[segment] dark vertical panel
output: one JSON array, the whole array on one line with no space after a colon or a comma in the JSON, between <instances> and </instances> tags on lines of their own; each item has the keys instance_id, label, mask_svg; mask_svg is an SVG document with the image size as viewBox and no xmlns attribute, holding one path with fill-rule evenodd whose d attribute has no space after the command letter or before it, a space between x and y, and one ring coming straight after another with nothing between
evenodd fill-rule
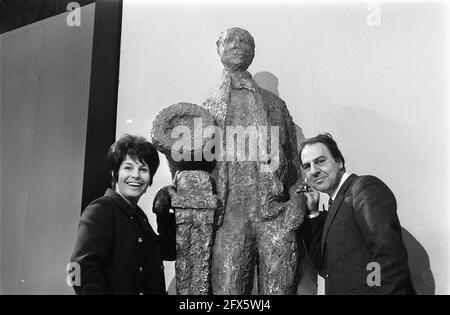
<instances>
[{"instance_id":1,"label":"dark vertical panel","mask_svg":"<svg viewBox=\"0 0 450 315\"><path fill-rule=\"evenodd\" d=\"M105 159L109 147L115 140L119 73L121 28L122 18L122 0L97 0L95 18L90 93L86 146L86 152L83 183L82 210L93 200L102 195L106 188L110 186L110 182Z\"/></svg>"}]
</instances>

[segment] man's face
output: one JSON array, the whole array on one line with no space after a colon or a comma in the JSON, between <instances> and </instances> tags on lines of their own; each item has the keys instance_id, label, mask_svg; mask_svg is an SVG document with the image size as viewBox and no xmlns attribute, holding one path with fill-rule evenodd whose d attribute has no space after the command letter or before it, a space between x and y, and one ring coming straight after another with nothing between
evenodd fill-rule
<instances>
[{"instance_id":1,"label":"man's face","mask_svg":"<svg viewBox=\"0 0 450 315\"><path fill-rule=\"evenodd\" d=\"M251 44L242 31L231 31L233 32L228 32L224 39L221 42L219 48L219 53L221 57L221 61L224 66L229 69L234 70L245 71L250 65L254 57L254 49Z\"/></svg>"},{"instance_id":2,"label":"man's face","mask_svg":"<svg viewBox=\"0 0 450 315\"><path fill-rule=\"evenodd\" d=\"M301 159L308 183L316 189L331 196L338 186L343 174L343 166L342 162L335 161L327 147L321 143L314 143L316 144L306 145L303 150L301 155Z\"/></svg>"}]
</instances>

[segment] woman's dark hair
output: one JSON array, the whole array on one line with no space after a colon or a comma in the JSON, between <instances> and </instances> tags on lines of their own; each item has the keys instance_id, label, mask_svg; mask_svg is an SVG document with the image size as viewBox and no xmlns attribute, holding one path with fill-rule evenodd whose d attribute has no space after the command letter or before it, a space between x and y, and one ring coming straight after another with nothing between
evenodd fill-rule
<instances>
[{"instance_id":1,"label":"woman's dark hair","mask_svg":"<svg viewBox=\"0 0 450 315\"><path fill-rule=\"evenodd\" d=\"M299 155L300 163L303 169L303 164L301 160L301 156L302 152L306 145L310 145L318 143L320 143L326 146L330 152L334 160L342 162L343 166L343 171L345 172L346 171L345 166L345 160L342 154L339 149L337 144L329 133L323 133L325 134L320 134L316 136L305 140L301 145L299 151Z\"/></svg>"},{"instance_id":2,"label":"woman's dark hair","mask_svg":"<svg viewBox=\"0 0 450 315\"><path fill-rule=\"evenodd\" d=\"M117 141L111 145L107 155L107 161L110 174L112 174L112 185L114 186L118 179L118 173L120 166L127 155L132 159L148 165L151 177L150 184L152 183L152 179L158 168L160 163L158 153L154 146L143 137L125 134Z\"/></svg>"}]
</instances>

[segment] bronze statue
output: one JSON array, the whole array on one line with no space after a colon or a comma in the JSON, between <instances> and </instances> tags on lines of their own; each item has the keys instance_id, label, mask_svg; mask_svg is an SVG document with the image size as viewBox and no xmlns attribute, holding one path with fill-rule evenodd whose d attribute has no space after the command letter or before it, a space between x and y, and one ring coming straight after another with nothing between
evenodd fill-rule
<instances>
[{"instance_id":1,"label":"bronze statue","mask_svg":"<svg viewBox=\"0 0 450 315\"><path fill-rule=\"evenodd\" d=\"M245 29L233 28L221 33L217 42L217 49L224 67L222 81L217 90L201 107L188 103L179 103L165 109L155 119L152 132L152 139L157 148L166 155L176 185L161 189L155 198L154 211L159 214L174 209L176 214L177 236L176 289L178 294L251 294L255 268L258 271L258 294L295 294L297 289L296 276L298 262L303 253L299 250L296 231L302 223L305 210L304 200L296 193L297 186L302 182L298 153L295 126L284 101L277 96L258 86L247 69L253 61L255 47L253 38ZM187 129L186 136L174 131ZM208 132L212 126L214 131Z\"/></svg>"},{"instance_id":2,"label":"bronze statue","mask_svg":"<svg viewBox=\"0 0 450 315\"><path fill-rule=\"evenodd\" d=\"M295 126L284 101L270 92L259 87L247 70L253 60L255 47L254 40L249 32L240 28L231 28L221 33L217 42L217 51L224 66L221 83L215 93L204 102L203 107L211 113L219 127L225 131L223 153L216 163L213 175L216 180L220 215L214 242L212 264L212 286L213 294L251 294L253 285L255 268L257 269L259 294L296 294L297 287L296 278L297 265L300 255L296 231L302 223L305 210L305 203L295 192L297 186L302 181L299 161ZM230 155L229 149L234 150L236 144L238 151L244 147L240 157ZM256 132L257 154L252 151L251 144ZM267 148L271 148L271 152L267 154Z\"/></svg>"}]
</instances>

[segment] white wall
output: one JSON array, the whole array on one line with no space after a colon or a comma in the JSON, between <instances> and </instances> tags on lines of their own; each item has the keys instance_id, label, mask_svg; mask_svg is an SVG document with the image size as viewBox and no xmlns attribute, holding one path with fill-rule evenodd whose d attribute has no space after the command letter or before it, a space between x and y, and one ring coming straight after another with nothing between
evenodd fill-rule
<instances>
[{"instance_id":1,"label":"white wall","mask_svg":"<svg viewBox=\"0 0 450 315\"><path fill-rule=\"evenodd\" d=\"M153 120L159 111L172 104L183 101L201 104L215 89L222 68L215 49L215 42L219 33L226 28L237 26L250 30L256 41L256 57L249 71L257 76L260 82L272 84L287 103L292 116L307 138L326 131L333 134L345 156L347 168L354 173L377 175L390 186L398 199L398 212L405 234L415 286L422 293L450 293L449 215L449 208L448 81L448 6L445 1L399 2L381 2L381 25L369 27L366 17L373 12L367 9L368 1L336 2L316 2L291 1L283 5L270 1L264 3L216 1L212 4L205 2L130 1L124 2L117 136L126 133L138 134L149 138ZM151 191L140 203L150 216L152 197L158 188L171 182L164 158ZM173 264L168 264L166 279L168 283L173 276ZM271 80L270 73L278 79L278 86Z\"/></svg>"},{"instance_id":2,"label":"white wall","mask_svg":"<svg viewBox=\"0 0 450 315\"><path fill-rule=\"evenodd\" d=\"M66 14L59 15L4 34L0 36L1 48L1 148L1 239L1 284L4 294L72 294L73 290L66 285L66 268L75 239L81 208L81 195L89 95L93 27L95 4L81 8L81 27L70 28L66 22Z\"/></svg>"}]
</instances>

